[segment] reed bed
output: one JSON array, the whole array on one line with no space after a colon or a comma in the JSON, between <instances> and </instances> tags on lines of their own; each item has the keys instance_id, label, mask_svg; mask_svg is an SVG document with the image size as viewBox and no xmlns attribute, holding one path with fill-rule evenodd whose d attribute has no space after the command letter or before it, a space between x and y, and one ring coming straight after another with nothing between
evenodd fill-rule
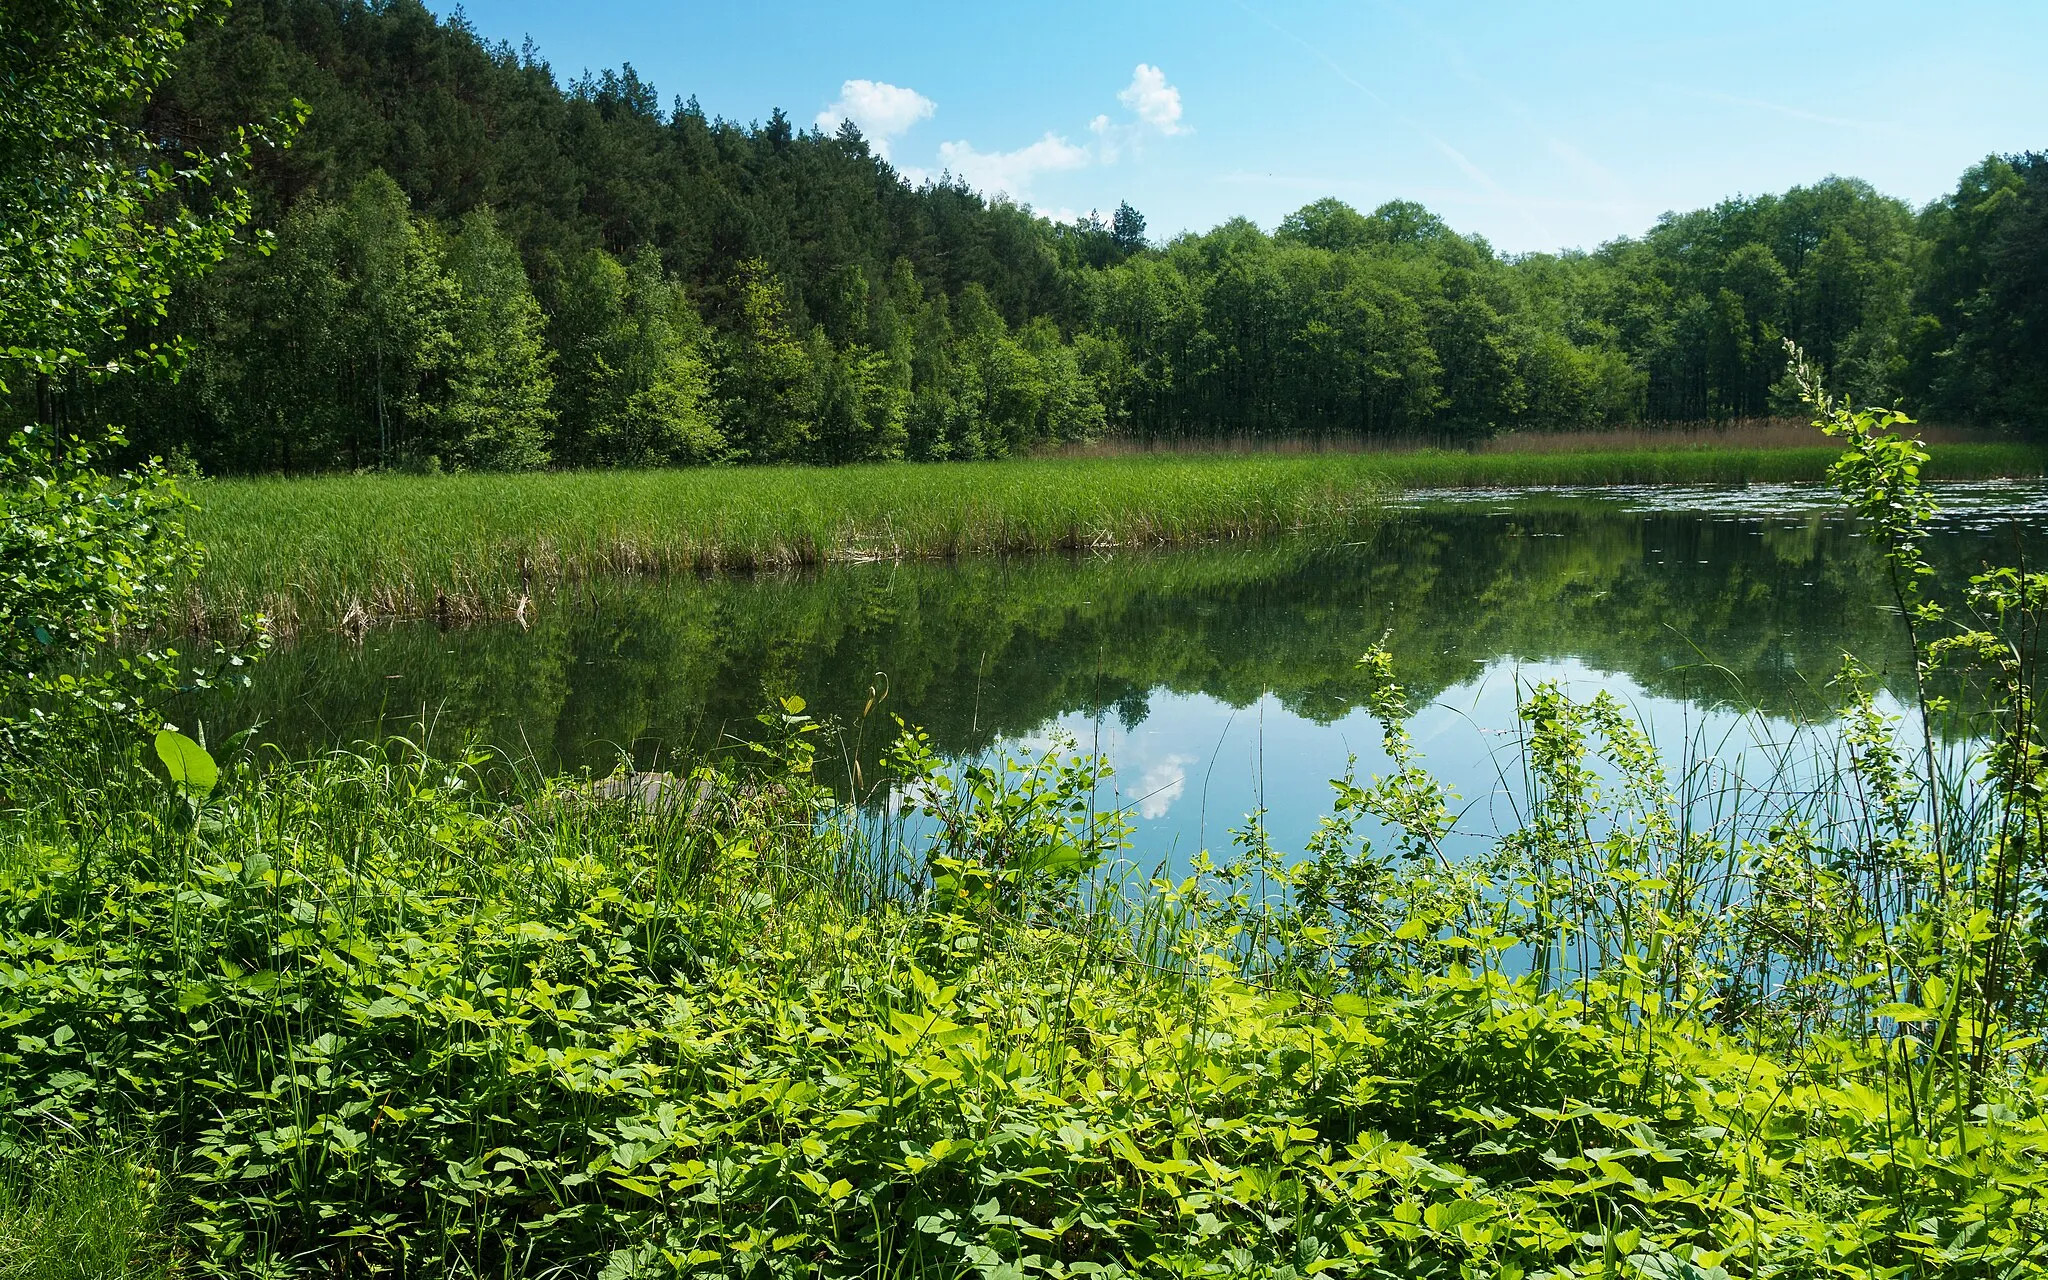
<instances>
[{"instance_id":1,"label":"reed bed","mask_svg":"<svg viewBox=\"0 0 2048 1280\"><path fill-rule=\"evenodd\" d=\"M1276 454L1038 459L995 463L436 476L374 476L204 481L194 487L201 509L190 524L211 558L191 597L187 622L198 630L232 626L244 612L265 612L279 631L438 615L452 621L507 616L561 584L606 575L769 570L829 563L1173 545L1300 533L1340 537L1369 525L1394 491L1423 488L1670 483L1711 484L1819 480L1835 454L1828 448L1679 449L1649 447L1565 453ZM2048 450L2020 445L1954 444L1936 449L1932 474L1949 479L2041 474L2048 469Z\"/></svg>"}]
</instances>

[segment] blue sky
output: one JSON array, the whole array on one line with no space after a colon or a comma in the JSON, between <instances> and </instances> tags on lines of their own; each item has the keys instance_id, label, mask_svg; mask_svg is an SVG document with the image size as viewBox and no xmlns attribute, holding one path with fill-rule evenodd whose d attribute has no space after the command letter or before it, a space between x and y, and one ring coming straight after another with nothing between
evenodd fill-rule
<instances>
[{"instance_id":1,"label":"blue sky","mask_svg":"<svg viewBox=\"0 0 2048 1280\"><path fill-rule=\"evenodd\" d=\"M1951 188L1964 167L1990 153L2048 147L2048 1L1864 3L1734 0L1718 3L1358 3L1204 0L1187 3L665 3L660 0L469 0L466 17L489 40L532 38L560 77L629 62L667 98L695 94L708 114L753 122L781 106L802 126L851 114L907 173L952 171L1060 217L1129 201L1147 215L1155 239L1243 214L1270 228L1289 211L1325 195L1368 209L1390 198L1416 199L1509 252L1592 245L1646 228L1659 214L1844 173L1919 205Z\"/></svg>"}]
</instances>

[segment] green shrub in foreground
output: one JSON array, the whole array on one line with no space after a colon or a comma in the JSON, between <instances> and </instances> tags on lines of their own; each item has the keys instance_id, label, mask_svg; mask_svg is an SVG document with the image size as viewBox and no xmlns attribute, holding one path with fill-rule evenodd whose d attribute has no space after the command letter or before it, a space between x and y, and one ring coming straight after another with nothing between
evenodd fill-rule
<instances>
[{"instance_id":1,"label":"green shrub in foreground","mask_svg":"<svg viewBox=\"0 0 2048 1280\"><path fill-rule=\"evenodd\" d=\"M1122 826L1089 805L1096 766L1057 756L959 777L933 772L914 737L899 752L905 796L926 814L927 888L908 898L875 868L871 842L810 786L805 723L765 780L712 779L693 815L610 811L567 792L511 809L477 798L464 769L403 753L235 777L222 793L137 803L89 842L45 812L0 846L0 1015L13 1039L0 1076L13 1126L149 1126L174 1162L194 1270L275 1274L938 1275L2022 1275L2048 1264L2038 1158L2048 1139L2048 1083L2017 1044L1998 1044L1995 1069L1967 1078L1937 1047L1880 1031L1919 1012L1849 999L1881 976L1843 948L1865 928L1808 847L1809 879L1716 914L1684 882L1718 859L1654 823L1654 794L1593 809L1576 769L1590 750L1625 762L1639 745L1610 708L1574 709L1550 695L1529 711L1547 796L1531 831L1558 843L1465 871L1371 855L1334 822L1287 901L1252 892L1265 858L1252 828L1241 864L1127 897L1076 878L1119 843ZM1344 811L1397 814L1414 840L1442 833L1429 785L1408 776L1339 792ZM1736 1018L1714 994L1713 962L1794 977L1772 1009ZM1515 948L1592 928L1602 960L1509 962ZM1782 872L1802 835L1739 855L1741 873ZM1577 815L1607 836L1579 845L1560 824ZM1565 904L1597 885L1595 915Z\"/></svg>"}]
</instances>

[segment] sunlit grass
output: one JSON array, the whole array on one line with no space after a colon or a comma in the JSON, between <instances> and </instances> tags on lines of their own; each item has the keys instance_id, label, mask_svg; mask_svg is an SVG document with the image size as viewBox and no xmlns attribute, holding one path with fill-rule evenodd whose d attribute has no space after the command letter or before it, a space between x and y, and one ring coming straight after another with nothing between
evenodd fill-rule
<instances>
[{"instance_id":1,"label":"sunlit grass","mask_svg":"<svg viewBox=\"0 0 2048 1280\"><path fill-rule=\"evenodd\" d=\"M117 1145L83 1144L58 1148L21 1150L0 1159L0 1280L149 1280L174 1274L159 1220L157 1172Z\"/></svg>"},{"instance_id":2,"label":"sunlit grass","mask_svg":"<svg viewBox=\"0 0 2048 1280\"><path fill-rule=\"evenodd\" d=\"M1818 480L1834 454L1817 449L1637 449L1569 454L1379 454L1148 456L964 464L315 478L205 481L194 487L203 510L191 524L212 555L191 608L195 625L220 625L249 610L268 612L283 629L399 615L503 616L523 597L564 581L615 573L749 570L864 559L934 558L1246 539L1296 532L1342 535L1371 523L1389 492L1415 488L1640 483L1729 483ZM2048 450L2016 445L1954 444L1936 449L1936 474L1955 478L2042 473Z\"/></svg>"}]
</instances>

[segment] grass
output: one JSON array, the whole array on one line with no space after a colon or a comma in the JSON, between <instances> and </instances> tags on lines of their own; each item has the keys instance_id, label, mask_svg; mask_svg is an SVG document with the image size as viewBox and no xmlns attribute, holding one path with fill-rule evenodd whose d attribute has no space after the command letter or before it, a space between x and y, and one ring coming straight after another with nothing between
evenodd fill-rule
<instances>
[{"instance_id":1,"label":"grass","mask_svg":"<svg viewBox=\"0 0 2048 1280\"><path fill-rule=\"evenodd\" d=\"M16 1150L0 1158L0 1280L159 1280L175 1274L159 1205L160 1180L156 1171L123 1146L83 1144Z\"/></svg>"},{"instance_id":2,"label":"grass","mask_svg":"<svg viewBox=\"0 0 2048 1280\"><path fill-rule=\"evenodd\" d=\"M513 614L522 600L565 582L608 574L755 570L832 562L1183 544L1299 532L1339 537L1372 522L1385 496L1394 490L1457 487L1818 480L1835 454L1827 448L1644 448L1566 453L1463 453L1135 456L960 464L417 477L381 476L205 481L194 487L202 509L191 528L212 554L187 612L195 628L230 626L243 612L264 611L281 630L440 612L453 619ZM2019 445L1953 444L1935 449L1934 475L1955 478L2042 474L2048 451Z\"/></svg>"}]
</instances>

